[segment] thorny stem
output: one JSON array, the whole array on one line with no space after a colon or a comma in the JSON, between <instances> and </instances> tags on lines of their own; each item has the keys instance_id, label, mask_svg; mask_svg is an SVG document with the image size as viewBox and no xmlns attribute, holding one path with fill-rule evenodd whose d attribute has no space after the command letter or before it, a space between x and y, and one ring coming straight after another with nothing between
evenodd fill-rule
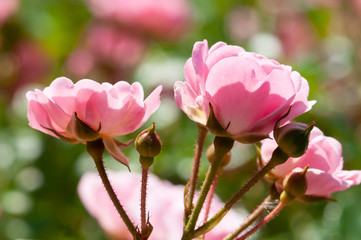
<instances>
[{"instance_id":1,"label":"thorny stem","mask_svg":"<svg viewBox=\"0 0 361 240\"><path fill-rule=\"evenodd\" d=\"M141 196L141 232L142 234L146 232L147 230L147 225L146 208L146 202L147 188L148 176L149 168L146 168L148 169L142 167L142 171Z\"/></svg>"},{"instance_id":2,"label":"thorny stem","mask_svg":"<svg viewBox=\"0 0 361 240\"><path fill-rule=\"evenodd\" d=\"M243 231L247 228L254 222L258 219L263 212L265 208L265 206L271 199L270 195L269 197L268 195L263 201L247 218L237 229L225 237L224 240L231 240L235 238Z\"/></svg>"},{"instance_id":3,"label":"thorny stem","mask_svg":"<svg viewBox=\"0 0 361 240\"><path fill-rule=\"evenodd\" d=\"M141 239L139 234L136 229L136 228L125 211L123 207L119 201L114 190L111 185L104 166L103 160L101 154L98 154L102 147L104 150L104 146L101 139L91 142L87 142L87 150L92 157L94 161L99 174L105 188L114 205L129 231L133 236L134 239L137 240ZM99 150L98 152L96 151Z\"/></svg>"},{"instance_id":4,"label":"thorny stem","mask_svg":"<svg viewBox=\"0 0 361 240\"><path fill-rule=\"evenodd\" d=\"M226 202L224 207L217 213L207 222L198 228L202 228L204 225L212 224L210 223L220 221L232 207L232 206L240 200L250 189L252 187L261 179L271 170L276 166L280 164L285 162L288 158L288 157L280 148L276 148L276 149L273 153L272 157L268 163L252 177L248 180L246 184L243 185L239 191L235 194Z\"/></svg>"},{"instance_id":5,"label":"thorny stem","mask_svg":"<svg viewBox=\"0 0 361 240\"><path fill-rule=\"evenodd\" d=\"M214 158L211 163L205 179L201 189L199 197L195 206L192 212L189 220L184 230L184 234L183 235L182 240L192 239L193 232L200 213L211 186L214 178L216 175L217 171L224 156L226 154L230 151L233 146L234 140L229 138L215 136L214 143L215 149Z\"/></svg>"},{"instance_id":6,"label":"thorny stem","mask_svg":"<svg viewBox=\"0 0 361 240\"><path fill-rule=\"evenodd\" d=\"M250 236L266 224L280 213L280 212L286 205L284 204L280 201L276 207L260 222L253 228L242 235L238 238L234 239L237 240L243 240Z\"/></svg>"},{"instance_id":7,"label":"thorny stem","mask_svg":"<svg viewBox=\"0 0 361 240\"><path fill-rule=\"evenodd\" d=\"M193 167L191 176L190 181L189 190L187 198L185 199L186 203L185 203L184 224L186 225L189 219L190 214L191 214L194 196L194 195L198 180L198 176L200 165L200 161L205 141L207 133L207 130L202 126L198 125L198 137L196 145L195 154L193 160Z\"/></svg>"}]
</instances>

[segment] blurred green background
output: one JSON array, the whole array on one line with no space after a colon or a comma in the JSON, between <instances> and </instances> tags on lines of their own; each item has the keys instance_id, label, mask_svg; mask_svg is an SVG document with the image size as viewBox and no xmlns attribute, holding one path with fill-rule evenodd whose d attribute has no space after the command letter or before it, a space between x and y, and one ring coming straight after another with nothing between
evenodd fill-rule
<instances>
[{"instance_id":1,"label":"blurred green background","mask_svg":"<svg viewBox=\"0 0 361 240\"><path fill-rule=\"evenodd\" d=\"M139 59L128 69L103 60L88 71L78 72L76 63L82 65L80 59L70 60L74 53L83 47L89 27L98 21L90 12L83 0L21 0L17 10L0 25L0 206L1 210L0 239L105 239L105 235L81 204L76 191L78 180L85 171L95 171L94 166L83 145L71 145L31 129L27 122L25 92L37 88L42 89L58 76L66 76L76 81L82 78L90 78L100 82L113 81L119 78L132 82L139 81L145 88L146 95L159 84L163 84L162 105L145 126L132 135L120 137L121 141L132 139L154 120L164 148L152 168L152 172L177 184L185 184L190 174L197 129L196 124L186 118L174 103L172 88L175 81L183 80L183 65L190 56L194 42L207 39L210 46L219 41L240 46L291 66L309 81L310 89L310 98L318 101L311 111L297 119L305 123L315 120L318 127L327 135L337 139L343 144L344 170L361 169L360 145L361 133L361 5L358 0L343 1L339 0L258 0L254 1L208 0L195 0L191 2L192 12L187 33L176 41L165 41L149 37L146 41L146 49ZM283 240L311 240L326 239L359 240L361 235L361 186L356 186L332 196L339 202L322 202L310 205L293 203L252 239ZM256 169L255 152L253 146L241 146L232 157L232 162L221 178L216 193L224 200L228 199ZM236 207L251 210L259 204L268 192L269 183L261 182ZM140 171L136 152L130 147L124 151L130 157L132 171ZM109 169L126 170L106 154L105 161ZM207 168L207 161L202 159L202 176Z\"/></svg>"}]
</instances>

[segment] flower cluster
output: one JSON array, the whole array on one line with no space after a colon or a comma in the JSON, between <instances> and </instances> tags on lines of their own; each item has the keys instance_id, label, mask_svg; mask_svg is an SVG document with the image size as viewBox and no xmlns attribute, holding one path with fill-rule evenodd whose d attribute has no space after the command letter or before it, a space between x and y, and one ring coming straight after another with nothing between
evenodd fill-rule
<instances>
[{"instance_id":1,"label":"flower cluster","mask_svg":"<svg viewBox=\"0 0 361 240\"><path fill-rule=\"evenodd\" d=\"M86 144L88 153L92 156L100 176L100 180L95 173L87 173L81 179L78 189L80 197L86 208L110 237L118 239L177 239L188 240L200 237L204 239L245 239L271 220L286 206L296 200L309 203L314 201L331 200L331 194L361 183L361 170L349 171L343 169L342 146L336 139L322 135L322 131L314 127L314 122L308 125L290 120L310 110L315 102L308 100L309 86L306 80L290 67L238 47L219 42L209 48L205 40L195 43L191 58L185 64L185 82L176 82L174 88L175 101L188 117L198 124L199 133L190 180L185 187L172 185L149 173L155 157L161 153L162 142L155 130L155 123L140 133L135 141L135 149L139 152L142 175L125 172L111 172L108 177L103 164L102 156L105 149L118 161L128 166L128 159L121 153L120 148L130 145L119 142L114 136L126 135L140 128L160 104L159 97L162 87L157 87L144 101L143 88L139 83L130 84L121 80L113 85L106 83L100 84L86 78L75 83L65 77L57 78L48 88L28 92L28 118L31 127L67 142ZM259 169L224 205L215 195L217 184L231 158L231 151L236 141L242 143L260 143ZM272 182L270 193L242 224L238 222L241 218L232 208L262 178ZM198 190L200 162L206 137L208 131L215 137L207 152L209 167L200 189ZM106 13L111 15L113 8L101 1L90 1L97 9L100 18ZM269 201L277 202L277 206L263 217L262 213ZM112 15L116 20L129 21L124 16Z\"/></svg>"}]
</instances>

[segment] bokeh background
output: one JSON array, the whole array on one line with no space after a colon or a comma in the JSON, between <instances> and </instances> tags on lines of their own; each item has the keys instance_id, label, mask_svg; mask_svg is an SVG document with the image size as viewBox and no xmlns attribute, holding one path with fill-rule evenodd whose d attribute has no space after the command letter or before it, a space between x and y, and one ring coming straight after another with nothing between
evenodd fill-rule
<instances>
[{"instance_id":1,"label":"bokeh background","mask_svg":"<svg viewBox=\"0 0 361 240\"><path fill-rule=\"evenodd\" d=\"M177 16L174 21L164 21L160 12L158 21L129 21L119 18L106 16L95 0L0 0L0 206L1 210L0 229L0 239L107 239L95 220L91 218L79 200L76 189L78 181L84 172L95 170L92 160L86 153L83 144L71 145L31 129L27 123L25 92L37 88L42 89L58 76L66 76L75 81L84 78L90 78L100 82L115 82L121 80L142 82L147 95L160 83L164 86L161 108L150 118L148 125L154 121L163 142L163 149L152 168L152 172L177 184L185 184L190 174L197 129L196 124L186 118L174 103L172 87L175 81L183 80L183 65L190 56L194 42L207 39L210 46L219 41L240 46L291 66L309 81L310 89L310 98L318 101L311 111L297 119L306 123L315 120L319 128L342 143L345 169L361 169L361 27L361 0L238 0L194 0L173 6L165 1L152 4ZM252 239L283 240L310 240L326 239L358 240L361 235L361 186L355 186L348 190L332 195L338 202L321 202L310 205L294 202ZM228 199L256 169L255 150L253 146L239 145L232 155L232 161L221 178L216 193L224 200ZM268 194L269 183L262 182L249 192L237 206L240 211L251 210ZM136 172L140 170L137 153L130 147L124 150L131 160L131 169ZM109 169L127 170L122 166L105 154L105 163ZM135 138L137 133L119 138L124 141ZM209 163L203 158L202 177ZM143 1L133 1L138 3L140 8Z\"/></svg>"}]
</instances>

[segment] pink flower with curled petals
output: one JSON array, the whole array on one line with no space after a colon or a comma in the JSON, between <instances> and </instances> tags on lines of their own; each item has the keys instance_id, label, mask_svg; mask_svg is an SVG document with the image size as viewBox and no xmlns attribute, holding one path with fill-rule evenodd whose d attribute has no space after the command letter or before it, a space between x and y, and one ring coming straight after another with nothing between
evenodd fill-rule
<instances>
[{"instance_id":1,"label":"pink flower with curled petals","mask_svg":"<svg viewBox=\"0 0 361 240\"><path fill-rule=\"evenodd\" d=\"M150 174L149 176L147 200L147 212L149 212L149 220L153 227L152 235L151 233L149 240L177 240L181 239L182 234L184 206L183 202L184 186L180 185L174 185L169 182L160 179L154 175ZM88 211L98 222L107 235L115 239L131 240L132 238L125 225L117 213L104 188L97 174L89 172L83 175L78 185L78 193L83 204ZM140 223L140 210L139 210L141 175L127 172L109 172L109 177L118 195L118 199L123 205L130 218L136 225ZM205 235L205 240L215 240L222 239L239 225L244 217L231 210L217 226L211 231ZM214 198L211 207L211 215L215 214L223 205L219 199ZM200 219L204 219L201 215Z\"/></svg>"},{"instance_id":2,"label":"pink flower with curled petals","mask_svg":"<svg viewBox=\"0 0 361 240\"><path fill-rule=\"evenodd\" d=\"M69 78L61 77L54 80L50 86L41 91L37 89L27 92L28 106L28 115L29 125L33 128L50 135L72 143L85 143L90 140L81 137L81 135L75 133L73 123L79 120L89 128L91 133L102 139L106 149L115 159L128 166L128 161L118 149L122 144L113 137L128 134L136 130L143 125L150 116L158 107L160 103L159 97L162 87L160 86L153 91L148 98L144 100L143 89L139 83L135 83L131 85L125 81L121 81L113 85L106 83L100 84L92 80L86 79L81 80L74 84Z\"/></svg>"},{"instance_id":3,"label":"pink flower with curled petals","mask_svg":"<svg viewBox=\"0 0 361 240\"><path fill-rule=\"evenodd\" d=\"M228 45L222 42L218 42L209 49L207 41L195 43L192 56L185 64L185 82L176 82L174 89L176 103L187 115L190 119L202 125L206 126L210 111L209 104L213 109L215 117L228 136L238 141L246 143L252 143L266 138L273 128L275 124L288 110L292 106L290 113L283 121L284 122L297 116L310 109L315 102L308 101L309 87L307 82L298 72L292 71L290 66L286 66L257 54L251 52L247 52L241 47Z\"/></svg>"},{"instance_id":4,"label":"pink flower with curled petals","mask_svg":"<svg viewBox=\"0 0 361 240\"><path fill-rule=\"evenodd\" d=\"M132 30L148 34L159 38L170 40L176 40L187 31L190 20L191 8L188 0L157 0L157 3L153 0L134 0L130 1L124 0L86 0L87 5L92 13L99 18L105 20L110 20L116 22L121 26Z\"/></svg>"},{"instance_id":5,"label":"pink flower with curled petals","mask_svg":"<svg viewBox=\"0 0 361 240\"><path fill-rule=\"evenodd\" d=\"M357 185L361 183L361 171L355 170L351 171L343 170L342 146L337 140L331 137L324 136L321 130L314 128L311 133L308 148L305 154L298 158L290 158L284 163L274 168L271 172L271 176L276 179L276 185L279 190L282 191L282 182L284 178L294 172L300 172L308 165L309 167L306 176L308 186L305 195L314 197L329 198L333 192L345 190L353 185ZM271 157L273 151L277 146L276 142L270 139L267 139L262 142L261 153L263 161L267 162Z\"/></svg>"}]
</instances>

